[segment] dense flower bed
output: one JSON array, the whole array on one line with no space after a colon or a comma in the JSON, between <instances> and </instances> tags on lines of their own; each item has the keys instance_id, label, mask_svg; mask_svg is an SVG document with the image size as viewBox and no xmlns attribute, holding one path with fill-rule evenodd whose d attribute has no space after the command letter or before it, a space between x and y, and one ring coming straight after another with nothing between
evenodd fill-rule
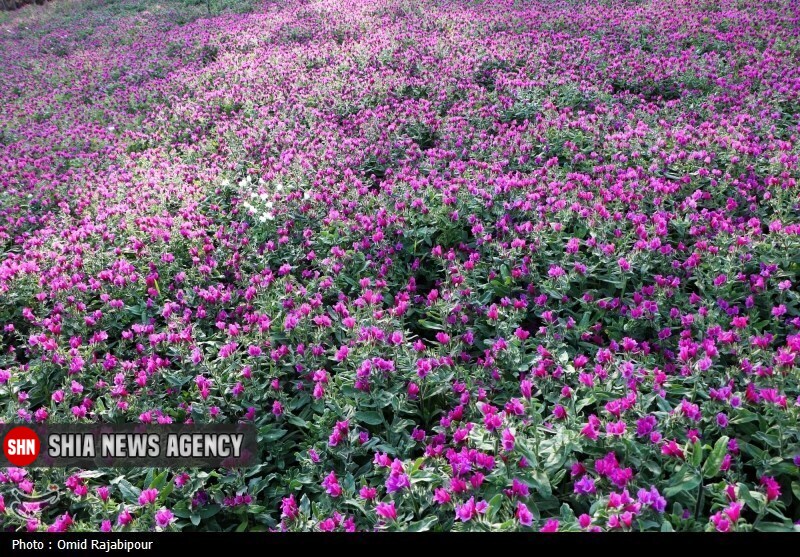
<instances>
[{"instance_id":1,"label":"dense flower bed","mask_svg":"<svg viewBox=\"0 0 800 557\"><path fill-rule=\"evenodd\" d=\"M735 0L474 2L362 0L267 3L237 15L233 1L209 19L200 5L123 0L65 1L20 10L0 20L0 418L6 422L254 422L259 430L259 465L242 470L6 470L0 473L0 523L4 529L51 530L630 530L784 530L800 518L800 367L800 197L798 191L800 80L800 6L792 1ZM14 490L41 495L53 483L64 492L57 504L19 516L9 509Z\"/></svg>"}]
</instances>

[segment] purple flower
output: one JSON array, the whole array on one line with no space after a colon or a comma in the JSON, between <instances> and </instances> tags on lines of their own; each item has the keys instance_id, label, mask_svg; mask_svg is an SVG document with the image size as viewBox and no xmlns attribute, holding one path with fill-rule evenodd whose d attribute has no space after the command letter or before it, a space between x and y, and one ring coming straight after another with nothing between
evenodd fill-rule
<instances>
[{"instance_id":1,"label":"purple flower","mask_svg":"<svg viewBox=\"0 0 800 557\"><path fill-rule=\"evenodd\" d=\"M525 504L519 501L517 504L515 515L520 524L527 527L531 527L533 520L533 515Z\"/></svg>"},{"instance_id":2,"label":"purple flower","mask_svg":"<svg viewBox=\"0 0 800 557\"><path fill-rule=\"evenodd\" d=\"M393 493L409 487L410 487L410 478L405 474L391 474L385 484L388 493Z\"/></svg>"},{"instance_id":3,"label":"purple flower","mask_svg":"<svg viewBox=\"0 0 800 557\"><path fill-rule=\"evenodd\" d=\"M552 518L546 521L544 525L540 528L540 532L549 533L557 532L559 527L559 520Z\"/></svg>"},{"instance_id":4,"label":"purple flower","mask_svg":"<svg viewBox=\"0 0 800 557\"><path fill-rule=\"evenodd\" d=\"M158 490L154 488L149 488L151 489L146 489L141 492L138 499L139 505L146 505L151 504L155 502L159 494Z\"/></svg>"},{"instance_id":5,"label":"purple flower","mask_svg":"<svg viewBox=\"0 0 800 557\"><path fill-rule=\"evenodd\" d=\"M166 528L171 524L174 519L174 514L169 510L165 508L160 508L155 514L156 526L160 528Z\"/></svg>"},{"instance_id":6,"label":"purple flower","mask_svg":"<svg viewBox=\"0 0 800 557\"><path fill-rule=\"evenodd\" d=\"M474 497L470 497L468 501L462 504L456 505L455 510L456 518L463 522L467 522L478 515L475 504Z\"/></svg>"},{"instance_id":7,"label":"purple flower","mask_svg":"<svg viewBox=\"0 0 800 557\"><path fill-rule=\"evenodd\" d=\"M504 451L510 452L514 450L515 446L515 437L508 428L505 428L502 433L502 447Z\"/></svg>"},{"instance_id":8,"label":"purple flower","mask_svg":"<svg viewBox=\"0 0 800 557\"><path fill-rule=\"evenodd\" d=\"M365 485L360 488L359 492L359 496L363 499L368 501L373 500L377 495L377 489L373 487L367 486Z\"/></svg>"},{"instance_id":9,"label":"purple flower","mask_svg":"<svg viewBox=\"0 0 800 557\"><path fill-rule=\"evenodd\" d=\"M596 493L596 488L594 479L593 479L587 475L583 477L574 483L574 491L576 494L583 495L593 494Z\"/></svg>"},{"instance_id":10,"label":"purple flower","mask_svg":"<svg viewBox=\"0 0 800 557\"><path fill-rule=\"evenodd\" d=\"M339 484L334 471L331 471L324 479L321 485L331 497L336 498L342 495L342 488Z\"/></svg>"},{"instance_id":11,"label":"purple flower","mask_svg":"<svg viewBox=\"0 0 800 557\"><path fill-rule=\"evenodd\" d=\"M436 488L434 494L434 500L437 504L442 505L449 503L451 501L451 497L449 493L443 488Z\"/></svg>"},{"instance_id":12,"label":"purple flower","mask_svg":"<svg viewBox=\"0 0 800 557\"><path fill-rule=\"evenodd\" d=\"M395 507L395 503L396 502L392 501L388 503L384 502L378 503L375 509L377 515L381 518L388 521L393 521L397 519L397 512Z\"/></svg>"},{"instance_id":13,"label":"purple flower","mask_svg":"<svg viewBox=\"0 0 800 557\"><path fill-rule=\"evenodd\" d=\"M657 513L663 513L667 504L666 499L662 497L655 486L651 486L650 490L640 489L637 494L637 501L644 506L651 506Z\"/></svg>"},{"instance_id":14,"label":"purple flower","mask_svg":"<svg viewBox=\"0 0 800 557\"><path fill-rule=\"evenodd\" d=\"M123 509L118 516L117 521L118 525L125 526L133 521L133 517L127 509Z\"/></svg>"}]
</instances>

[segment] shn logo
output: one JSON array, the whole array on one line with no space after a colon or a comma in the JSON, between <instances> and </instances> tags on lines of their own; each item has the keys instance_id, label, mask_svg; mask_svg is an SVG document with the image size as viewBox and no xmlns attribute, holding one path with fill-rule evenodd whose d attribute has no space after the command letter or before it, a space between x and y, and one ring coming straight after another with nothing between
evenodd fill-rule
<instances>
[{"instance_id":1,"label":"shn logo","mask_svg":"<svg viewBox=\"0 0 800 557\"><path fill-rule=\"evenodd\" d=\"M28 466L34 462L38 456L41 446L38 435L28 427L20 426L12 428L5 437L3 443L3 449L5 457L13 466L21 467Z\"/></svg>"}]
</instances>

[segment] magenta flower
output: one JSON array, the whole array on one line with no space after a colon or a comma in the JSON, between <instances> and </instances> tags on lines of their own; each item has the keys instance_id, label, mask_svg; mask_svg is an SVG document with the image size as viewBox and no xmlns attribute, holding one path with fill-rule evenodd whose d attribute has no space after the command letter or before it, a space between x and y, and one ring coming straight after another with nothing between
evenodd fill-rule
<instances>
[{"instance_id":1,"label":"magenta flower","mask_svg":"<svg viewBox=\"0 0 800 557\"><path fill-rule=\"evenodd\" d=\"M158 490L154 488L149 488L151 489L146 489L141 492L138 499L139 505L146 505L151 504L155 502L159 494Z\"/></svg>"},{"instance_id":2,"label":"magenta flower","mask_svg":"<svg viewBox=\"0 0 800 557\"><path fill-rule=\"evenodd\" d=\"M342 488L339 484L334 471L331 471L324 479L321 485L331 497L336 498L342 495Z\"/></svg>"},{"instance_id":3,"label":"magenta flower","mask_svg":"<svg viewBox=\"0 0 800 557\"><path fill-rule=\"evenodd\" d=\"M662 445L661 450L662 454L680 459L684 459L685 457L684 452L675 440L671 440Z\"/></svg>"},{"instance_id":4,"label":"magenta flower","mask_svg":"<svg viewBox=\"0 0 800 557\"><path fill-rule=\"evenodd\" d=\"M526 379L521 381L520 386L520 390L524 398L530 400L532 393L532 382Z\"/></svg>"},{"instance_id":5,"label":"magenta flower","mask_svg":"<svg viewBox=\"0 0 800 557\"><path fill-rule=\"evenodd\" d=\"M713 515L710 520L716 530L723 533L731 531L732 527L732 522L723 512L719 511Z\"/></svg>"},{"instance_id":6,"label":"magenta flower","mask_svg":"<svg viewBox=\"0 0 800 557\"><path fill-rule=\"evenodd\" d=\"M389 521L393 521L397 519L397 512L395 506L395 501L388 502L390 503L382 502L378 503L375 509L377 516L385 520Z\"/></svg>"},{"instance_id":7,"label":"magenta flower","mask_svg":"<svg viewBox=\"0 0 800 557\"><path fill-rule=\"evenodd\" d=\"M299 515L299 508L296 502L294 495L293 494L288 497L283 498L281 501L281 518L292 520L296 519Z\"/></svg>"},{"instance_id":8,"label":"magenta flower","mask_svg":"<svg viewBox=\"0 0 800 557\"><path fill-rule=\"evenodd\" d=\"M449 503L451 501L451 497L447 490L443 488L436 488L434 492L434 500L437 504L442 505Z\"/></svg>"},{"instance_id":9,"label":"magenta flower","mask_svg":"<svg viewBox=\"0 0 800 557\"><path fill-rule=\"evenodd\" d=\"M760 483L764 488L768 503L769 502L776 500L781 494L780 484L772 477L768 476L764 476L759 479Z\"/></svg>"},{"instance_id":10,"label":"magenta flower","mask_svg":"<svg viewBox=\"0 0 800 557\"><path fill-rule=\"evenodd\" d=\"M557 532L559 527L559 520L552 518L546 521L544 525L540 528L540 532L550 533Z\"/></svg>"},{"instance_id":11,"label":"magenta flower","mask_svg":"<svg viewBox=\"0 0 800 557\"><path fill-rule=\"evenodd\" d=\"M462 504L455 506L455 513L457 519L463 522L467 522L478 515L474 499L472 496L468 501Z\"/></svg>"},{"instance_id":12,"label":"magenta flower","mask_svg":"<svg viewBox=\"0 0 800 557\"><path fill-rule=\"evenodd\" d=\"M548 270L548 276L552 278L558 278L562 277L566 275L566 271L561 267L556 265L552 265Z\"/></svg>"},{"instance_id":13,"label":"magenta flower","mask_svg":"<svg viewBox=\"0 0 800 557\"><path fill-rule=\"evenodd\" d=\"M359 496L363 499L369 501L375 499L377 495L377 489L373 487L367 486L365 485L360 488L359 492Z\"/></svg>"},{"instance_id":14,"label":"magenta flower","mask_svg":"<svg viewBox=\"0 0 800 557\"><path fill-rule=\"evenodd\" d=\"M64 514L59 516L55 519L54 523L47 528L47 532L55 532L60 533L67 532L72 524L73 524L73 520L69 513Z\"/></svg>"},{"instance_id":15,"label":"magenta flower","mask_svg":"<svg viewBox=\"0 0 800 557\"><path fill-rule=\"evenodd\" d=\"M505 428L502 433L502 442L501 442L503 450L510 452L514 450L515 446L515 437L509 429Z\"/></svg>"},{"instance_id":16,"label":"magenta flower","mask_svg":"<svg viewBox=\"0 0 800 557\"><path fill-rule=\"evenodd\" d=\"M110 495L110 489L106 486L101 486L96 489L97 496L104 502L108 500Z\"/></svg>"},{"instance_id":17,"label":"magenta flower","mask_svg":"<svg viewBox=\"0 0 800 557\"><path fill-rule=\"evenodd\" d=\"M155 514L155 518L156 526L160 528L165 528L169 526L174 520L174 514L169 510L165 508L160 508Z\"/></svg>"},{"instance_id":18,"label":"magenta flower","mask_svg":"<svg viewBox=\"0 0 800 557\"><path fill-rule=\"evenodd\" d=\"M516 508L515 516L522 526L530 527L533 522L533 516L528 507L522 502L518 502Z\"/></svg>"},{"instance_id":19,"label":"magenta flower","mask_svg":"<svg viewBox=\"0 0 800 557\"><path fill-rule=\"evenodd\" d=\"M117 520L118 525L123 526L123 527L129 524L133 521L133 517L127 509L123 509L118 515Z\"/></svg>"},{"instance_id":20,"label":"magenta flower","mask_svg":"<svg viewBox=\"0 0 800 557\"><path fill-rule=\"evenodd\" d=\"M588 476L583 476L580 480L576 481L574 485L574 491L576 494L583 495L594 494L596 491L595 481Z\"/></svg>"}]
</instances>

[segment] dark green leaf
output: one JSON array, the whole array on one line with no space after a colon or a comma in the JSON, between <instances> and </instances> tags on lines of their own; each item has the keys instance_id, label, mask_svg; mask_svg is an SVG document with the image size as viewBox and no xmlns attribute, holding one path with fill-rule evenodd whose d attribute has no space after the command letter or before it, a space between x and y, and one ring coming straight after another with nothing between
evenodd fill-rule
<instances>
[{"instance_id":1,"label":"dark green leaf","mask_svg":"<svg viewBox=\"0 0 800 557\"><path fill-rule=\"evenodd\" d=\"M729 441L729 437L723 436L716 441L703 467L703 475L707 478L714 478L720 471L720 467L727 451L727 446Z\"/></svg>"}]
</instances>

